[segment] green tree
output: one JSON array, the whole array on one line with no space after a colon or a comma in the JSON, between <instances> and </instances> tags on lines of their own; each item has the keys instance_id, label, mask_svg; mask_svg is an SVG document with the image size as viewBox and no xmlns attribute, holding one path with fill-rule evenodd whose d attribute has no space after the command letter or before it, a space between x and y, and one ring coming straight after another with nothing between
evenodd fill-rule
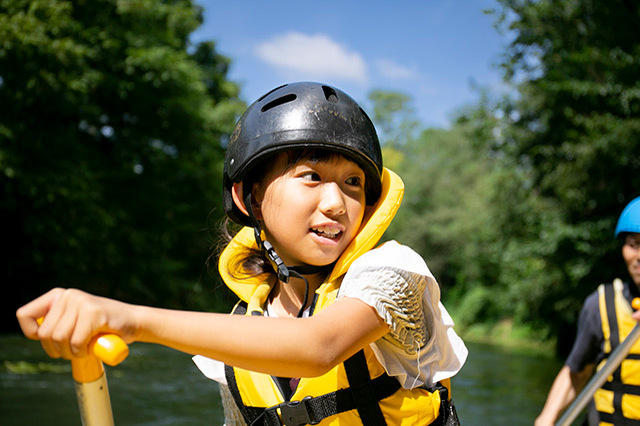
<instances>
[{"instance_id":1,"label":"green tree","mask_svg":"<svg viewBox=\"0 0 640 426\"><path fill-rule=\"evenodd\" d=\"M478 324L485 332L506 319L519 327L537 331L539 337L544 338L550 334L549 326L539 316L540 312L552 311L560 306L542 307L549 285L559 273L554 263L557 236L567 232L561 213L554 201L533 192L534 173L498 149L503 123L497 112L503 101L490 100L484 93L478 103L462 109L450 130L426 129L416 138L395 149L400 159L394 168L405 181L405 196L402 206L387 235L411 246L423 256L440 284L445 302L461 329L472 332Z\"/></svg>"},{"instance_id":2,"label":"green tree","mask_svg":"<svg viewBox=\"0 0 640 426\"><path fill-rule=\"evenodd\" d=\"M382 144L392 148L396 148L401 145L414 138L419 123L416 119L411 97L403 93L378 89L370 91L368 97L369 101L372 105L372 120L376 125L379 136Z\"/></svg>"},{"instance_id":3,"label":"green tree","mask_svg":"<svg viewBox=\"0 0 640 426\"><path fill-rule=\"evenodd\" d=\"M496 139L492 149L514 160L518 170L528 173L529 196L513 201L526 204L536 197L553 208L534 213L543 226L539 240L528 238L517 239L523 250L537 254L536 259L547 266L541 271L544 278L535 280L541 287L534 293L527 293L533 307L541 307L539 318L558 328L566 324L573 328L582 299L600 283L625 273L613 235L616 220L625 204L640 193L640 47L640 4L621 0L608 1L586 0L559 1L555 0L500 0L498 26L512 35L512 41L504 56L503 66L506 78L518 91L510 102L502 104L501 139ZM547 222L544 215L552 211L553 219Z\"/></svg>"},{"instance_id":4,"label":"green tree","mask_svg":"<svg viewBox=\"0 0 640 426\"><path fill-rule=\"evenodd\" d=\"M486 294L484 287L497 281L499 254L493 245L500 230L496 228L495 213L492 197L496 173L491 170L492 160L475 148L462 127L458 126L450 130L434 129L424 130L420 136L403 147L403 160L397 169L405 183L405 195L402 207L388 232L391 236L411 246L423 256L439 282L448 301L453 302L446 294L453 291L453 295L462 295L475 288ZM494 315L491 299L487 298L485 303L477 303L474 311L466 314L460 321L485 320ZM462 303L462 296L457 296L455 303Z\"/></svg>"},{"instance_id":5,"label":"green tree","mask_svg":"<svg viewBox=\"0 0 640 426\"><path fill-rule=\"evenodd\" d=\"M384 162L401 176L405 184L405 194L402 206L387 232L387 236L410 246L423 256L440 284L449 307L457 312L456 321L461 325L494 321L503 316L513 316L515 308L507 309L501 300L509 298L499 287L503 253L506 245L500 220L508 215L501 208L502 181L509 182L506 164L491 156L492 152L487 141L492 139L491 132L497 121L488 114L486 108L471 107L451 130L425 129L417 137L412 134L417 125L412 119L411 99L406 95L376 91L369 96L374 105L374 119L379 128L395 131L382 131Z\"/></svg>"},{"instance_id":6,"label":"green tree","mask_svg":"<svg viewBox=\"0 0 640 426\"><path fill-rule=\"evenodd\" d=\"M74 286L127 300L177 306L205 304L198 296L213 294L204 288L213 285L204 265L212 238L205 230L221 217L219 204L223 148L221 144L242 107L236 85L225 80L229 60L216 53L212 42L191 47L188 36L201 22L201 9L188 0L170 2L98 0L92 2L0 0L0 214L5 225L5 283L18 291L17 299L6 301L2 310L9 319L17 305L55 285Z\"/></svg>"}]
</instances>

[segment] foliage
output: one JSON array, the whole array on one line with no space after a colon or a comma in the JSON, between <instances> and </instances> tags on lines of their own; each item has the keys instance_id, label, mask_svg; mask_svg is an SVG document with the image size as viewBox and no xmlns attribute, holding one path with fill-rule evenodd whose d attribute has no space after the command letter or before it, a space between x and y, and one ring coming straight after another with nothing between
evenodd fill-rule
<instances>
[{"instance_id":1,"label":"foliage","mask_svg":"<svg viewBox=\"0 0 640 426\"><path fill-rule=\"evenodd\" d=\"M399 169L407 184L407 197L391 233L415 246L424 255L442 285L451 310L460 324L499 323L506 319L541 330L541 336L558 336L559 352L566 350L584 297L599 284L618 276L626 277L617 242L612 238L616 220L625 204L638 195L640 185L639 162L640 126L640 36L640 5L628 2L503 0L497 25L511 34L512 42L504 55L505 80L515 91L502 98L492 98L485 92L478 103L462 109L451 131L429 130L403 148L404 160Z\"/></svg>"},{"instance_id":2,"label":"foliage","mask_svg":"<svg viewBox=\"0 0 640 426\"><path fill-rule=\"evenodd\" d=\"M548 283L534 301L542 307L541 319L557 323L575 322L580 301L601 282L610 280L617 275L625 277L613 233L618 215L629 201L639 194L640 182L640 83L637 77L640 73L640 4L624 1L603 2L594 0L552 1L519 1L503 0L499 16L502 28L508 29L514 37L504 57L505 77L517 87L518 96L504 105L503 139L495 142L494 148L512 158L518 167L531 172L531 192L554 206L557 221L554 226L545 226L544 231L549 240L547 247L552 262L546 272ZM537 213L543 220L547 210ZM525 245L535 247L535 240Z\"/></svg>"},{"instance_id":3,"label":"foliage","mask_svg":"<svg viewBox=\"0 0 640 426\"><path fill-rule=\"evenodd\" d=\"M380 138L387 147L396 147L413 138L419 123L415 117L415 112L412 105L410 96L403 93L378 89L374 89L369 93L368 98L372 105L372 120L375 124Z\"/></svg>"},{"instance_id":4,"label":"foliage","mask_svg":"<svg viewBox=\"0 0 640 426\"><path fill-rule=\"evenodd\" d=\"M52 0L0 0L0 215L5 225L5 279L19 294L2 309L11 325L15 306L55 285L74 286L127 300L170 306L208 308L224 294L214 292L204 264L212 242L208 230L223 216L219 205L223 147L242 108L237 86L226 78L230 61L217 53L213 42L190 46L189 35L201 22L201 10L190 1L98 0L91 2ZM640 4L622 0L500 0L496 26L512 39L501 64L507 85L514 91L500 99L481 92L479 103L462 108L450 129L420 129L408 95L377 90L370 93L371 111L382 141L385 164L399 173L406 185L404 204L386 235L411 246L424 256L441 285L447 306L460 325L507 324L518 330L540 330L538 336L559 336L558 343L572 343L565 330L572 330L584 297L600 283L626 274L612 230L623 206L640 193Z\"/></svg>"},{"instance_id":5,"label":"foliage","mask_svg":"<svg viewBox=\"0 0 640 426\"><path fill-rule=\"evenodd\" d=\"M514 91L499 99L482 92L480 101L461 110L450 131L429 129L405 145L393 146L404 154L397 170L407 183L406 199L390 233L417 248L432 268L459 323L468 324L513 320L516 327L522 325L542 330L540 336L557 337L560 345L570 344L582 301L600 283L627 276L613 232L619 214L629 201L640 194L640 55L640 4L623 1L603 2L592 0L501 0L496 23L512 40L502 59L505 81Z\"/></svg>"},{"instance_id":6,"label":"foliage","mask_svg":"<svg viewBox=\"0 0 640 426\"><path fill-rule=\"evenodd\" d=\"M139 0L97 0L93 2L0 0L0 213L8 229L3 238L9 253L3 258L6 282L17 289L19 298L2 311L13 315L14 306L55 285L74 286L129 300L175 306L194 304L193 294L213 284L204 268L211 241L204 229L219 219L220 180L223 151L221 143L241 109L237 86L225 80L229 60L216 53L213 42L190 47L188 36L201 22L201 10L189 0L162 2ZM207 223L207 212L212 211L211 222Z\"/></svg>"}]
</instances>

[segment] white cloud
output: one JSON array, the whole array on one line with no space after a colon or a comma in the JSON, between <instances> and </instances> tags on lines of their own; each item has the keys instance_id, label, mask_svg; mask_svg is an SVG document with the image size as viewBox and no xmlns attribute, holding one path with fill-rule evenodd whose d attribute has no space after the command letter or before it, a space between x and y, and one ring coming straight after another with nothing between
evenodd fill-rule
<instances>
[{"instance_id":1,"label":"white cloud","mask_svg":"<svg viewBox=\"0 0 640 426\"><path fill-rule=\"evenodd\" d=\"M368 81L366 63L359 53L351 51L323 34L313 35L308 35L296 32L291 32L284 35L277 36L257 45L255 50L259 58L266 62L286 71L304 75L310 78L340 78L364 84Z\"/></svg>"},{"instance_id":2,"label":"white cloud","mask_svg":"<svg viewBox=\"0 0 640 426\"><path fill-rule=\"evenodd\" d=\"M400 79L404 80L411 79L416 79L419 77L419 73L414 68L410 68L394 62L390 60L386 59L381 59L376 61L376 65L380 74L384 77L396 80Z\"/></svg>"}]
</instances>

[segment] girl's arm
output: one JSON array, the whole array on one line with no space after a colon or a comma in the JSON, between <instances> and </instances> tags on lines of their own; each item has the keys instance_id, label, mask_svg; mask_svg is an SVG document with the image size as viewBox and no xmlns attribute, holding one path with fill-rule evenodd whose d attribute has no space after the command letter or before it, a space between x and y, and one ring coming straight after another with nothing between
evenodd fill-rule
<instances>
[{"instance_id":1,"label":"girl's arm","mask_svg":"<svg viewBox=\"0 0 640 426\"><path fill-rule=\"evenodd\" d=\"M117 333L127 342L140 341L160 344L192 354L199 354L242 368L285 377L311 377L320 375L388 332L388 327L371 307L358 299L344 298L310 318L271 318L170 310L129 304L88 294L78 290L55 289L17 310L17 316L24 333L29 338L40 340L45 351L52 357L74 358L86 355L88 345L92 337L101 332ZM36 319L45 316L42 326L37 325Z\"/></svg>"}]
</instances>

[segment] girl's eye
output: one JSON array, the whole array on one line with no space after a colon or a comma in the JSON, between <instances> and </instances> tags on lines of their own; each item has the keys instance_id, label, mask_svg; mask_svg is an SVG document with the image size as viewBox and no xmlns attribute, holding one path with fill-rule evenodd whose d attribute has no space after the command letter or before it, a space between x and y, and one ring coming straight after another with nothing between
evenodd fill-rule
<instances>
[{"instance_id":1,"label":"girl's eye","mask_svg":"<svg viewBox=\"0 0 640 426\"><path fill-rule=\"evenodd\" d=\"M309 171L310 172L303 173L301 177L306 180L317 182L321 180L321 179L318 173Z\"/></svg>"},{"instance_id":2,"label":"girl's eye","mask_svg":"<svg viewBox=\"0 0 640 426\"><path fill-rule=\"evenodd\" d=\"M361 186L362 182L362 179L359 177L355 176L347 179L346 182L348 185L355 186Z\"/></svg>"}]
</instances>

